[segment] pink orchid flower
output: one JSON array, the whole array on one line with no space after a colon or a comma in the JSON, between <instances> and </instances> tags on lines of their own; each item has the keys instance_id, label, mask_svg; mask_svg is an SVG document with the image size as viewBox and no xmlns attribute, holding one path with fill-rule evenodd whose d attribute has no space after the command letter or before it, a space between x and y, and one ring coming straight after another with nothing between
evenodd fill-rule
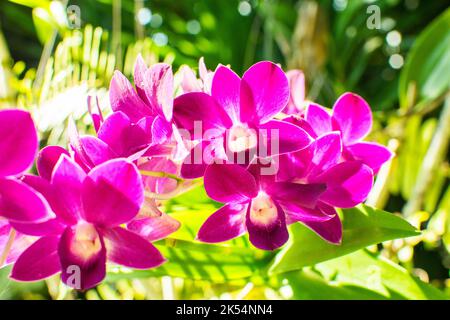
<instances>
[{"instance_id":1,"label":"pink orchid flower","mask_svg":"<svg viewBox=\"0 0 450 320\"><path fill-rule=\"evenodd\" d=\"M357 95L352 93L345 93L339 97L333 107L331 115L324 107L314 103L310 103L306 111L304 119L296 122L314 138L333 131L340 131L343 145L343 158L350 160L357 160L361 161L372 169L376 174L384 163L388 161L393 155L391 151L382 145L372 142L367 142L363 140L371 130L372 124L372 115L370 107L364 99Z\"/></svg>"},{"instance_id":2,"label":"pink orchid flower","mask_svg":"<svg viewBox=\"0 0 450 320\"><path fill-rule=\"evenodd\" d=\"M289 99L289 88L288 81L283 71L274 63L264 61L255 64L244 73L242 79L230 69L221 65L216 69L212 83L211 96L200 92L185 93L174 100L174 119L177 126L187 130L192 140L200 140L185 159L181 169L181 175L186 178L195 178L203 176L207 166L216 159L231 161L230 157L236 158L239 154L246 153L256 150L261 150L261 143L265 146L265 156L271 156L295 151L305 147L310 143L311 139L305 131L298 127L272 118L284 109ZM202 137L197 136L197 127L201 123ZM265 132L264 139L260 139L260 132ZM250 163L253 159L249 156L246 163ZM272 152L274 144L278 147L276 151Z\"/></svg>"},{"instance_id":3,"label":"pink orchid flower","mask_svg":"<svg viewBox=\"0 0 450 320\"><path fill-rule=\"evenodd\" d=\"M229 240L248 232L251 243L256 247L265 250L273 250L285 244L289 236L286 225L297 221L306 222L316 222L330 220L333 216L325 213L309 210L315 208L318 199L325 190L325 185L321 183L313 184L302 184L280 181L275 181L275 175L261 175L261 168L255 164L250 165L248 170L236 164L211 164L206 170L204 179L206 192L212 199L226 204L207 219L200 229L197 236L198 240L205 242L220 242Z\"/></svg>"},{"instance_id":4,"label":"pink orchid flower","mask_svg":"<svg viewBox=\"0 0 450 320\"><path fill-rule=\"evenodd\" d=\"M11 278L20 281L36 281L60 272L63 282L76 289L85 290L93 287L103 280L106 274L106 261L132 268L147 269L161 265L165 260L157 249L149 242L136 233L127 230L120 225L131 222L138 213L144 201L142 180L135 165L123 159L110 160L94 168L88 174L70 158L63 154L56 163L49 181L44 178L30 175L24 177L24 182L45 197L47 205L54 211L55 218L41 223L23 223L11 222L12 226L21 233L38 237L40 238L19 256L12 269Z\"/></svg>"}]
</instances>

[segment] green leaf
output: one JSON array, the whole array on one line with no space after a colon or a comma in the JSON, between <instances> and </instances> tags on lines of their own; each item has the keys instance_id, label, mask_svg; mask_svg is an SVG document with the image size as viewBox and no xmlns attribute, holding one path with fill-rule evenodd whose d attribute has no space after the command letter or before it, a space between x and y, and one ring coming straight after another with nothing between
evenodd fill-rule
<instances>
[{"instance_id":1,"label":"green leaf","mask_svg":"<svg viewBox=\"0 0 450 320\"><path fill-rule=\"evenodd\" d=\"M361 250L348 255L321 263L310 269L292 275L288 278L294 293L294 298L303 299L399 299L426 299L443 300L448 298L443 292L413 276L404 268L378 255L371 253L366 250Z\"/></svg>"},{"instance_id":2,"label":"green leaf","mask_svg":"<svg viewBox=\"0 0 450 320\"><path fill-rule=\"evenodd\" d=\"M414 236L420 234L410 224L401 218L393 214L364 205L361 205L355 208L342 210L343 230L343 237L342 244L338 245L328 243L311 230L299 223L291 225L291 235L288 243L277 255L269 268L269 274L275 274L295 270L344 255L377 243L398 238Z\"/></svg>"},{"instance_id":3,"label":"green leaf","mask_svg":"<svg viewBox=\"0 0 450 320\"><path fill-rule=\"evenodd\" d=\"M437 18L419 35L410 52L400 76L399 91L400 104L402 108L408 107L408 91L411 83L416 86L416 102L423 103L435 99L450 88L450 78L447 76L450 69L450 52L449 48L450 38L450 9L447 9L444 13Z\"/></svg>"}]
</instances>

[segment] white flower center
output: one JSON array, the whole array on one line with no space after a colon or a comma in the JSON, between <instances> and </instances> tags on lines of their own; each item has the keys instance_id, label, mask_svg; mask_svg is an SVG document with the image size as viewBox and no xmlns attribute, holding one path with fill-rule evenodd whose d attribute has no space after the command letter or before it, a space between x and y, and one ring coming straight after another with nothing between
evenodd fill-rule
<instances>
[{"instance_id":1,"label":"white flower center","mask_svg":"<svg viewBox=\"0 0 450 320\"><path fill-rule=\"evenodd\" d=\"M257 197L252 200L250 211L250 220L254 223L260 225L266 226L271 224L276 221L278 216L277 212L277 208L275 204L269 196L263 192L260 192Z\"/></svg>"},{"instance_id":2,"label":"white flower center","mask_svg":"<svg viewBox=\"0 0 450 320\"><path fill-rule=\"evenodd\" d=\"M91 224L83 223L85 224L78 224L75 228L75 235L72 242L71 247L72 251L79 257L85 260L89 259L100 251L102 246L99 235L95 227Z\"/></svg>"},{"instance_id":3,"label":"white flower center","mask_svg":"<svg viewBox=\"0 0 450 320\"><path fill-rule=\"evenodd\" d=\"M244 151L248 149L254 148L257 144L257 135L254 129L249 128L243 125L235 125L229 130L227 143L228 149L232 152L239 152Z\"/></svg>"}]
</instances>

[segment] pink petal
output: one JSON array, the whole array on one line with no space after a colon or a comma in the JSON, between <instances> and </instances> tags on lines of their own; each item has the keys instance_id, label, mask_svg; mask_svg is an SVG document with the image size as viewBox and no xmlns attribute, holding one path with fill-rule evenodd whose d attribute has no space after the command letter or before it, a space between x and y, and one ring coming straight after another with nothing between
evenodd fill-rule
<instances>
[{"instance_id":1,"label":"pink petal","mask_svg":"<svg viewBox=\"0 0 450 320\"><path fill-rule=\"evenodd\" d=\"M52 174L54 168L61 155L65 154L65 155L69 156L68 151L61 147L57 146L46 146L39 152L37 160L37 170L40 176L49 181L50 181Z\"/></svg>"},{"instance_id":2,"label":"pink petal","mask_svg":"<svg viewBox=\"0 0 450 320\"><path fill-rule=\"evenodd\" d=\"M135 217L139 211L143 202L144 198L143 186L141 177L135 165L122 159L114 159L106 162L94 168L88 175L83 184L83 190L82 194L84 213L84 218L91 223L101 226L117 226L123 223L127 223Z\"/></svg>"},{"instance_id":3,"label":"pink petal","mask_svg":"<svg viewBox=\"0 0 450 320\"><path fill-rule=\"evenodd\" d=\"M289 114L295 114L302 110L303 105L305 98L305 78L303 72L300 70L291 70L285 73L287 77L289 82L290 92L290 98L287 106L284 111Z\"/></svg>"},{"instance_id":4,"label":"pink petal","mask_svg":"<svg viewBox=\"0 0 450 320\"><path fill-rule=\"evenodd\" d=\"M289 237L287 228L286 219L285 213L281 207L275 202L277 209L277 217L272 223L268 224L260 224L256 223L251 219L250 214L250 210L251 206L248 207L246 218L246 225L249 235L249 239L252 244L256 247L263 250L274 250L280 247L286 243Z\"/></svg>"},{"instance_id":5,"label":"pink petal","mask_svg":"<svg viewBox=\"0 0 450 320\"><path fill-rule=\"evenodd\" d=\"M336 244L340 244L342 240L342 224L340 219L334 208L322 203L314 210L316 210L329 215L333 217L329 220L323 221L313 221L299 220L315 232L325 240L331 243Z\"/></svg>"},{"instance_id":6,"label":"pink petal","mask_svg":"<svg viewBox=\"0 0 450 320\"><path fill-rule=\"evenodd\" d=\"M193 179L198 178L203 176L208 165L214 163L215 146L214 142L210 141L201 141L190 151L183 161L181 168L181 176L186 179Z\"/></svg>"},{"instance_id":7,"label":"pink petal","mask_svg":"<svg viewBox=\"0 0 450 320\"><path fill-rule=\"evenodd\" d=\"M183 93L194 92L202 92L202 88L201 81L197 78L195 73L190 67L186 66L182 66L180 69L182 76L181 86Z\"/></svg>"},{"instance_id":8,"label":"pink petal","mask_svg":"<svg viewBox=\"0 0 450 320\"><path fill-rule=\"evenodd\" d=\"M163 115L167 121L171 121L173 109L173 75L171 66L169 64L161 63L156 63L145 71L144 88L147 99L152 107L161 115Z\"/></svg>"},{"instance_id":9,"label":"pink petal","mask_svg":"<svg viewBox=\"0 0 450 320\"><path fill-rule=\"evenodd\" d=\"M32 236L60 235L66 226L66 224L59 218L54 218L47 221L39 223L26 223L12 222L11 220L11 225L18 231L22 234Z\"/></svg>"},{"instance_id":10,"label":"pink petal","mask_svg":"<svg viewBox=\"0 0 450 320\"><path fill-rule=\"evenodd\" d=\"M151 135L152 139L151 141L153 145L158 144L162 144L166 142L169 140L172 134L172 128L171 123L161 116L156 116L153 121L151 125Z\"/></svg>"},{"instance_id":11,"label":"pink petal","mask_svg":"<svg viewBox=\"0 0 450 320\"><path fill-rule=\"evenodd\" d=\"M308 147L310 150L311 158L308 160L310 163L308 170L310 177L314 177L319 175L325 171L338 163L341 157L342 151L342 146L341 137L338 132L333 132L322 135L318 138Z\"/></svg>"},{"instance_id":12,"label":"pink petal","mask_svg":"<svg viewBox=\"0 0 450 320\"><path fill-rule=\"evenodd\" d=\"M101 235L94 229L89 236L93 238L85 239L78 239L76 232L72 227L68 227L62 234L58 248L58 253L60 258L61 268L61 280L67 285L78 290L86 290L94 287L102 281L106 275L106 249ZM89 242L89 246L80 241Z\"/></svg>"},{"instance_id":13,"label":"pink petal","mask_svg":"<svg viewBox=\"0 0 450 320\"><path fill-rule=\"evenodd\" d=\"M332 119L330 115L325 108L319 105L311 102L308 106L306 114L305 119L314 131L317 137L319 136L333 131L332 123Z\"/></svg>"},{"instance_id":14,"label":"pink petal","mask_svg":"<svg viewBox=\"0 0 450 320\"><path fill-rule=\"evenodd\" d=\"M61 268L57 248L58 250L59 236L47 236L41 238L35 242L21 254L15 263L11 273L11 278L17 281L35 281L44 279L53 275L61 271Z\"/></svg>"},{"instance_id":15,"label":"pink petal","mask_svg":"<svg viewBox=\"0 0 450 320\"><path fill-rule=\"evenodd\" d=\"M291 205L311 208L315 207L316 204L321 194L325 191L326 187L325 184L301 184L289 182L275 182L265 186L264 191L274 199L278 201L283 207L286 203L287 206Z\"/></svg>"},{"instance_id":16,"label":"pink petal","mask_svg":"<svg viewBox=\"0 0 450 320\"><path fill-rule=\"evenodd\" d=\"M121 111L125 113L133 122L136 122L143 117L152 115L152 111L150 107L145 104L139 96L127 78L119 71L115 71L110 83L109 94L111 106L114 111Z\"/></svg>"},{"instance_id":17,"label":"pink petal","mask_svg":"<svg viewBox=\"0 0 450 320\"><path fill-rule=\"evenodd\" d=\"M143 238L148 241L156 241L165 238L179 229L181 225L180 222L166 214L162 213L160 215L148 217L136 218L127 224L127 229L137 234Z\"/></svg>"},{"instance_id":18,"label":"pink petal","mask_svg":"<svg viewBox=\"0 0 450 320\"><path fill-rule=\"evenodd\" d=\"M255 64L247 70L243 76L241 83L240 95L241 107L241 120L245 122L251 122L256 117L259 123L264 123L283 110L289 100L289 85L288 80L282 69L272 62L264 61Z\"/></svg>"},{"instance_id":19,"label":"pink petal","mask_svg":"<svg viewBox=\"0 0 450 320\"><path fill-rule=\"evenodd\" d=\"M205 171L204 182L205 189L209 197L216 201L224 203L230 203L228 202L237 203L246 202L257 195L258 191L255 179L252 175L241 166L234 164L210 164Z\"/></svg>"},{"instance_id":20,"label":"pink petal","mask_svg":"<svg viewBox=\"0 0 450 320\"><path fill-rule=\"evenodd\" d=\"M141 54L139 53L136 59L134 67L134 74L133 72L134 79L134 83L136 87L136 90L140 98L148 105L150 105L145 93L145 74L148 69L144 60L143 59Z\"/></svg>"},{"instance_id":21,"label":"pink petal","mask_svg":"<svg viewBox=\"0 0 450 320\"><path fill-rule=\"evenodd\" d=\"M308 146L312 142L312 138L308 134L308 133L301 128L287 122L276 120L271 120L259 127L260 138L262 136L264 141L260 141L265 147L267 149L262 152L265 154L259 154L260 157L288 153L300 150ZM260 146L259 153L261 153L261 144Z\"/></svg>"},{"instance_id":22,"label":"pink petal","mask_svg":"<svg viewBox=\"0 0 450 320\"><path fill-rule=\"evenodd\" d=\"M201 134L206 130L215 129L221 131L223 131L227 128L231 127L232 123L229 117L223 108L218 105L212 97L204 93L196 92L184 94L176 98L174 102L174 120L178 127L189 131L192 141L201 137L194 137L194 128L200 128L195 131Z\"/></svg>"},{"instance_id":23,"label":"pink petal","mask_svg":"<svg viewBox=\"0 0 450 320\"><path fill-rule=\"evenodd\" d=\"M199 163L198 164L194 162L189 160L189 161L185 160L182 165L181 168L181 176L185 179L195 179L204 176L205 171L208 165L204 162L203 161ZM186 158L186 159L190 159L194 153L195 152L191 152ZM197 148L202 147L199 144Z\"/></svg>"},{"instance_id":24,"label":"pink petal","mask_svg":"<svg viewBox=\"0 0 450 320\"><path fill-rule=\"evenodd\" d=\"M363 202L367 197L373 185L373 171L367 166L358 161L351 161L341 163L331 168L317 178L316 182L327 183L327 190L320 196L320 200L332 206L343 208L351 208Z\"/></svg>"},{"instance_id":25,"label":"pink petal","mask_svg":"<svg viewBox=\"0 0 450 320\"><path fill-rule=\"evenodd\" d=\"M352 145L346 147L346 151L350 154L352 159L361 161L372 169L376 174L381 166L388 161L394 154L387 148L379 144L371 142L359 142Z\"/></svg>"},{"instance_id":26,"label":"pink petal","mask_svg":"<svg viewBox=\"0 0 450 320\"><path fill-rule=\"evenodd\" d=\"M47 221L55 216L49 206L45 198L38 192L26 184L18 180L11 178L0 178L0 215L14 222L31 223L29 222L37 223Z\"/></svg>"},{"instance_id":27,"label":"pink petal","mask_svg":"<svg viewBox=\"0 0 450 320\"><path fill-rule=\"evenodd\" d=\"M16 230L24 234L36 236L40 236L54 234L61 234L64 229L65 225L64 221L60 217L55 217L39 223L31 222L10 222ZM50 182L42 177L30 175L25 175L22 179L23 182L38 192L46 199L53 211L58 208L58 203L59 199Z\"/></svg>"},{"instance_id":28,"label":"pink petal","mask_svg":"<svg viewBox=\"0 0 450 320\"><path fill-rule=\"evenodd\" d=\"M86 136L80 137L79 135L74 121L69 121L68 128L70 143L70 147L73 153L73 157L75 161L87 171L88 171L95 166L108 160L117 157L113 150L104 142L96 137L90 136Z\"/></svg>"},{"instance_id":29,"label":"pink petal","mask_svg":"<svg viewBox=\"0 0 450 320\"><path fill-rule=\"evenodd\" d=\"M214 74L214 77L212 83L211 94L217 102L227 113L233 121L234 123L238 123L240 119L240 108L239 104L240 94L240 82L241 80L238 75L229 68L222 65L219 65Z\"/></svg>"},{"instance_id":30,"label":"pink petal","mask_svg":"<svg viewBox=\"0 0 450 320\"><path fill-rule=\"evenodd\" d=\"M98 133L98 137L104 142L120 157L126 157L148 146L151 142L151 123L153 122L153 118L145 117L139 120L137 124L132 124L130 119L122 112L115 112L107 118ZM88 154L92 153L90 150Z\"/></svg>"},{"instance_id":31,"label":"pink petal","mask_svg":"<svg viewBox=\"0 0 450 320\"><path fill-rule=\"evenodd\" d=\"M99 129L103 122L104 121L102 112L100 108L98 98L96 95L95 100L96 101L92 101L95 99L91 96L88 96L88 109L90 116L91 116L95 131L98 132Z\"/></svg>"},{"instance_id":32,"label":"pink petal","mask_svg":"<svg viewBox=\"0 0 450 320\"><path fill-rule=\"evenodd\" d=\"M29 113L25 111L8 109L9 110L0 110L0 177L2 176L17 175L27 170L33 163L38 147L38 139L36 130L32 119Z\"/></svg>"},{"instance_id":33,"label":"pink petal","mask_svg":"<svg viewBox=\"0 0 450 320\"><path fill-rule=\"evenodd\" d=\"M69 224L74 224L81 218L83 211L83 207L81 197L83 182L86 177L86 174L83 169L72 160L63 154L58 161L53 172L51 183L55 193L56 201L54 205L54 209L58 217L59 217Z\"/></svg>"},{"instance_id":34,"label":"pink petal","mask_svg":"<svg viewBox=\"0 0 450 320\"><path fill-rule=\"evenodd\" d=\"M246 204L227 204L215 212L204 222L199 231L197 237L199 241L210 243L214 243L226 241L240 236L246 232L245 221L245 216L248 205Z\"/></svg>"},{"instance_id":35,"label":"pink petal","mask_svg":"<svg viewBox=\"0 0 450 320\"><path fill-rule=\"evenodd\" d=\"M333 124L335 128L341 131L343 140L345 145L349 145L362 139L370 132L372 125L372 116L370 107L362 97L352 93L345 93L338 98L333 108Z\"/></svg>"},{"instance_id":36,"label":"pink petal","mask_svg":"<svg viewBox=\"0 0 450 320\"><path fill-rule=\"evenodd\" d=\"M135 233L128 231L120 227L103 230L102 232L107 250L107 254L108 260L117 264L137 269L147 269L156 267L165 262L165 258L161 254L156 247Z\"/></svg>"}]
</instances>

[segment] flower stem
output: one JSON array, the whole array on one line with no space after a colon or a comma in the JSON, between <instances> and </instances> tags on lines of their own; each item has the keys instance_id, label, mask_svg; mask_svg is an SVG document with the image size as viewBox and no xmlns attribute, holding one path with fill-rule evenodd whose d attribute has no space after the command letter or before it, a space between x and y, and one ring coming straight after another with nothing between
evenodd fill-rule
<instances>
[{"instance_id":1,"label":"flower stem","mask_svg":"<svg viewBox=\"0 0 450 320\"><path fill-rule=\"evenodd\" d=\"M11 228L8 239L4 248L1 256L0 257L0 267L2 267L6 261L9 253L14 241L16 235L16 231L12 228Z\"/></svg>"},{"instance_id":2,"label":"flower stem","mask_svg":"<svg viewBox=\"0 0 450 320\"><path fill-rule=\"evenodd\" d=\"M185 180L177 176L176 175L161 171L155 171L139 170L139 171L143 176L156 177L165 178L169 178L177 181L178 182L182 182Z\"/></svg>"}]
</instances>

